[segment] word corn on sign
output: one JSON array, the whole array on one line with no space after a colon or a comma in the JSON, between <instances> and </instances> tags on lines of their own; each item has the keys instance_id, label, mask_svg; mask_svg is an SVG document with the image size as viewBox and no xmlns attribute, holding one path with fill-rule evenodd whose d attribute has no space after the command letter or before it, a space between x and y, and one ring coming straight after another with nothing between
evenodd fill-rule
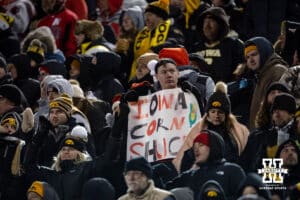
<instances>
[{"instance_id":1,"label":"word corn on sign","mask_svg":"<svg viewBox=\"0 0 300 200\"><path fill-rule=\"evenodd\" d=\"M137 102L130 102L129 104L130 112L128 118L127 158L127 161L135 157L142 156L146 158L150 162L171 158L175 157L184 140L193 124L201 118L201 115L199 110L199 106L196 99L193 94L184 92L179 88L176 89L162 90L147 96L140 96Z\"/></svg>"}]
</instances>

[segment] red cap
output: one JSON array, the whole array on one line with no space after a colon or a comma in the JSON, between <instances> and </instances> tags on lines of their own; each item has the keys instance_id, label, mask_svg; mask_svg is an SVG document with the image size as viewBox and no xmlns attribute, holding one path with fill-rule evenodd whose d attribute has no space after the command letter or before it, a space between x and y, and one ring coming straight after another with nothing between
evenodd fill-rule
<instances>
[{"instance_id":1,"label":"red cap","mask_svg":"<svg viewBox=\"0 0 300 200\"><path fill-rule=\"evenodd\" d=\"M199 142L197 143L201 143L209 147L209 134L208 136L207 132L200 132L198 136L194 139L193 144Z\"/></svg>"}]
</instances>

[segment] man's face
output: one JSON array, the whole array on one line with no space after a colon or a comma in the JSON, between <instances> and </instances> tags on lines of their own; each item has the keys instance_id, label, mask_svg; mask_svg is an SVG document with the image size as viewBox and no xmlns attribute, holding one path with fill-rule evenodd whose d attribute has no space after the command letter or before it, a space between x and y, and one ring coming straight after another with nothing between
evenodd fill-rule
<instances>
[{"instance_id":1,"label":"man's face","mask_svg":"<svg viewBox=\"0 0 300 200\"><path fill-rule=\"evenodd\" d=\"M274 100L274 99L278 94L282 94L283 92L280 90L274 90L270 91L270 92L267 97L267 100L268 104L272 104Z\"/></svg>"},{"instance_id":2,"label":"man's face","mask_svg":"<svg viewBox=\"0 0 300 200\"><path fill-rule=\"evenodd\" d=\"M80 34L75 34L75 37L77 46L80 46L83 42L85 39L85 35L82 33L78 33Z\"/></svg>"},{"instance_id":3,"label":"man's face","mask_svg":"<svg viewBox=\"0 0 300 200\"><path fill-rule=\"evenodd\" d=\"M74 160L78 157L79 151L72 147L66 146L64 146L60 151L60 160Z\"/></svg>"},{"instance_id":4,"label":"man's face","mask_svg":"<svg viewBox=\"0 0 300 200\"><path fill-rule=\"evenodd\" d=\"M0 115L2 115L8 111L10 108L11 110L11 106L9 106L9 102L7 101L10 101L1 95L0 96Z\"/></svg>"},{"instance_id":5,"label":"man's face","mask_svg":"<svg viewBox=\"0 0 300 200\"><path fill-rule=\"evenodd\" d=\"M150 12L146 12L145 15L145 24L148 28L151 31L155 29L158 25L159 23L163 21L162 18L159 17L155 14Z\"/></svg>"},{"instance_id":6,"label":"man's face","mask_svg":"<svg viewBox=\"0 0 300 200\"><path fill-rule=\"evenodd\" d=\"M129 13L125 13L123 17L122 24L121 24L124 30L127 31L133 30L135 27L134 22L133 24L132 18L127 14Z\"/></svg>"},{"instance_id":7,"label":"man's face","mask_svg":"<svg viewBox=\"0 0 300 200\"><path fill-rule=\"evenodd\" d=\"M207 120L214 125L218 126L219 125L223 124L225 121L225 112L223 112L223 111L219 109L213 108L214 109L209 109L207 117Z\"/></svg>"},{"instance_id":8,"label":"man's face","mask_svg":"<svg viewBox=\"0 0 300 200\"><path fill-rule=\"evenodd\" d=\"M4 68L0 67L0 78L3 78L6 74L6 70L5 72Z\"/></svg>"},{"instance_id":9,"label":"man's face","mask_svg":"<svg viewBox=\"0 0 300 200\"><path fill-rule=\"evenodd\" d=\"M33 192L29 192L27 195L27 200L42 200L42 196L41 198L37 193Z\"/></svg>"},{"instance_id":10,"label":"man's face","mask_svg":"<svg viewBox=\"0 0 300 200\"><path fill-rule=\"evenodd\" d=\"M180 9L181 11L185 11L186 7L184 1L185 0L171 0L170 3L170 5Z\"/></svg>"},{"instance_id":11,"label":"man's face","mask_svg":"<svg viewBox=\"0 0 300 200\"><path fill-rule=\"evenodd\" d=\"M275 126L282 127L286 125L292 118L293 116L291 114L284 110L275 109L274 111L273 109L272 116L272 120Z\"/></svg>"},{"instance_id":12,"label":"man's face","mask_svg":"<svg viewBox=\"0 0 300 200\"><path fill-rule=\"evenodd\" d=\"M297 154L296 149L293 145L289 144L286 144L282 150L281 150L280 154L280 158L284 159L283 160L283 165L286 166L294 166L298 164L298 158Z\"/></svg>"},{"instance_id":13,"label":"man's face","mask_svg":"<svg viewBox=\"0 0 300 200\"><path fill-rule=\"evenodd\" d=\"M172 63L167 63L167 64L160 66L157 71L156 77L160 84L162 89L173 89L177 87L178 80L179 76L179 72L176 66Z\"/></svg>"},{"instance_id":14,"label":"man's face","mask_svg":"<svg viewBox=\"0 0 300 200\"><path fill-rule=\"evenodd\" d=\"M208 42L215 42L217 40L219 29L219 25L216 20L211 18L212 17L206 17L203 22L203 33Z\"/></svg>"},{"instance_id":15,"label":"man's face","mask_svg":"<svg viewBox=\"0 0 300 200\"><path fill-rule=\"evenodd\" d=\"M254 50L250 51L248 54L247 52L246 59L247 66L249 69L254 71L258 69L260 65L260 56L258 51L256 50Z\"/></svg>"},{"instance_id":16,"label":"man's face","mask_svg":"<svg viewBox=\"0 0 300 200\"><path fill-rule=\"evenodd\" d=\"M148 187L149 183L148 179L146 175L140 171L139 171L132 170L127 172L123 175L125 176L125 181L127 185L129 191L131 191L135 194L137 195L141 195L145 190Z\"/></svg>"},{"instance_id":17,"label":"man's face","mask_svg":"<svg viewBox=\"0 0 300 200\"><path fill-rule=\"evenodd\" d=\"M143 63L138 63L136 71L136 75L137 79L141 79L142 78L147 74L150 72L150 71L147 66Z\"/></svg>"},{"instance_id":18,"label":"man's face","mask_svg":"<svg viewBox=\"0 0 300 200\"><path fill-rule=\"evenodd\" d=\"M296 131L299 137L300 135L300 116L298 116L298 118L297 116L295 120L296 126Z\"/></svg>"},{"instance_id":19,"label":"man's face","mask_svg":"<svg viewBox=\"0 0 300 200\"><path fill-rule=\"evenodd\" d=\"M48 101L51 101L60 96L58 92L55 88L49 87L48 86L47 93Z\"/></svg>"},{"instance_id":20,"label":"man's face","mask_svg":"<svg viewBox=\"0 0 300 200\"><path fill-rule=\"evenodd\" d=\"M13 79L16 79L18 75L17 70L14 64L10 63L8 63L7 68L8 71L11 75Z\"/></svg>"},{"instance_id":21,"label":"man's face","mask_svg":"<svg viewBox=\"0 0 300 200\"><path fill-rule=\"evenodd\" d=\"M207 146L201 143L197 142L193 144L193 150L195 158L195 163L205 163L207 160L209 156L210 150L211 149Z\"/></svg>"},{"instance_id":22,"label":"man's face","mask_svg":"<svg viewBox=\"0 0 300 200\"><path fill-rule=\"evenodd\" d=\"M65 112L64 113L61 109L57 108L52 108L49 113L49 119L51 124L55 127L59 125L65 124L68 120L68 118Z\"/></svg>"}]
</instances>

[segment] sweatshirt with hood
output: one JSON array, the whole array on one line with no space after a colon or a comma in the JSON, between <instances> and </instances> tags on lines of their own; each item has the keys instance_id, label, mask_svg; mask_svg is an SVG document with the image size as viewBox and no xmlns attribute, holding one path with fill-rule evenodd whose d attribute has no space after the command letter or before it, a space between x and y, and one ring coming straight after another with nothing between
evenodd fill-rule
<instances>
[{"instance_id":1,"label":"sweatshirt with hood","mask_svg":"<svg viewBox=\"0 0 300 200\"><path fill-rule=\"evenodd\" d=\"M218 182L223 189L227 199L236 199L237 195L238 188L240 188L242 182L246 177L244 172L240 166L236 164L228 162L224 159L225 151L225 145L224 141L221 136L217 133L208 129L207 131L209 139L209 144L210 152L207 161L204 163L197 164L199 168L195 169L191 169L184 172L180 174L172 180L166 183L167 190L178 187L189 187L194 191L194 195L195 199L200 192L202 185L209 180L214 180Z\"/></svg>"},{"instance_id":2,"label":"sweatshirt with hood","mask_svg":"<svg viewBox=\"0 0 300 200\"><path fill-rule=\"evenodd\" d=\"M245 47L255 44L260 56L260 64L258 68L254 71L256 78L256 85L253 94L251 103L250 112L250 121L249 119L250 127L251 131L254 127L254 123L256 115L259 109L260 105L264 98L268 87L272 83L279 80L284 72L287 70L287 64L280 56L275 53L272 45L270 41L263 37L254 37L245 42Z\"/></svg>"}]
</instances>

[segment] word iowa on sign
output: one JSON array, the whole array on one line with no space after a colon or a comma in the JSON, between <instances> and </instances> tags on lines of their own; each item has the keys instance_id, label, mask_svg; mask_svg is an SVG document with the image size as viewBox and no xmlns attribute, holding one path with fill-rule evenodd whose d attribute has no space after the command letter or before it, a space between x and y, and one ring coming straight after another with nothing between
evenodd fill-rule
<instances>
[{"instance_id":1,"label":"word iowa on sign","mask_svg":"<svg viewBox=\"0 0 300 200\"><path fill-rule=\"evenodd\" d=\"M184 92L179 88L176 89L162 90L146 96L140 96L137 102L133 102L129 103L130 112L128 116L128 127L127 150L127 161L135 157L142 156L146 158L150 162L166 159L174 158L185 139L185 138L193 124L201 118L201 116L198 103L194 95L190 93Z\"/></svg>"}]
</instances>

